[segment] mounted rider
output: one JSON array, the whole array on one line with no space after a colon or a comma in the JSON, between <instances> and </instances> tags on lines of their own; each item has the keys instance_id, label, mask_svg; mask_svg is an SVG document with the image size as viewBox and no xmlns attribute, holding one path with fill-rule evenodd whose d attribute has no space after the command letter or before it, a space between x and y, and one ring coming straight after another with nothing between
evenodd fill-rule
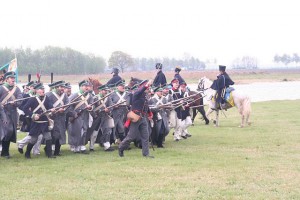
<instances>
[{"instance_id":1,"label":"mounted rider","mask_svg":"<svg viewBox=\"0 0 300 200\"><path fill-rule=\"evenodd\" d=\"M120 83L118 82L122 81L122 79L119 75L119 69L117 68L113 68L111 74L113 74L113 77L105 84L109 87L115 87L117 83Z\"/></svg>"},{"instance_id":2,"label":"mounted rider","mask_svg":"<svg viewBox=\"0 0 300 200\"><path fill-rule=\"evenodd\" d=\"M217 91L215 98L216 100L216 107L217 109L220 105L221 110L226 108L226 103L224 97L226 89L227 88L231 85L235 84L234 83L229 76L225 71L226 70L226 66L222 65L219 65L219 70L220 74L218 75L216 80L214 80L212 85L211 87L212 89Z\"/></svg>"},{"instance_id":3,"label":"mounted rider","mask_svg":"<svg viewBox=\"0 0 300 200\"><path fill-rule=\"evenodd\" d=\"M162 71L162 64L160 63L156 63L156 66L155 67L157 71L157 74L153 82L153 86L156 87L161 87L163 86L167 83L165 75Z\"/></svg>"}]
</instances>

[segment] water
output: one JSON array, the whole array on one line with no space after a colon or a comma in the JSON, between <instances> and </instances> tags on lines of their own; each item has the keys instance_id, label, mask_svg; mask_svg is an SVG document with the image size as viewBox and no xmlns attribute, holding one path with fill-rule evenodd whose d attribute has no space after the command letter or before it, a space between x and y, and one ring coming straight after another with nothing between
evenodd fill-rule
<instances>
[{"instance_id":1,"label":"water","mask_svg":"<svg viewBox=\"0 0 300 200\"><path fill-rule=\"evenodd\" d=\"M252 102L257 102L275 100L293 100L300 99L300 94L299 90L300 86L300 81L290 81L286 82L260 82L248 84L238 85L234 85L234 88L240 93L248 95L251 99ZM76 85L72 85L72 92L78 92L79 88L77 84ZM192 90L196 90L197 86L197 84L189 84L189 86ZM45 83L45 90L48 91L49 89L47 85ZM20 84L19 86L21 88L22 88Z\"/></svg>"}]
</instances>

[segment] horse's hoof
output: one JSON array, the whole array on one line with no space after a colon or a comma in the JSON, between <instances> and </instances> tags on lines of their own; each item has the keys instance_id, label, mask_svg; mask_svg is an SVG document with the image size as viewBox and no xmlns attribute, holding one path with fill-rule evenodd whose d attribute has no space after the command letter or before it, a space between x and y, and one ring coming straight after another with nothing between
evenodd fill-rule
<instances>
[{"instance_id":1,"label":"horse's hoof","mask_svg":"<svg viewBox=\"0 0 300 200\"><path fill-rule=\"evenodd\" d=\"M253 124L250 122L248 122L248 125L251 126Z\"/></svg>"},{"instance_id":2,"label":"horse's hoof","mask_svg":"<svg viewBox=\"0 0 300 200\"><path fill-rule=\"evenodd\" d=\"M193 122L191 126L194 126L194 124Z\"/></svg>"},{"instance_id":3,"label":"horse's hoof","mask_svg":"<svg viewBox=\"0 0 300 200\"><path fill-rule=\"evenodd\" d=\"M241 125L237 127L242 128L245 126Z\"/></svg>"}]
</instances>

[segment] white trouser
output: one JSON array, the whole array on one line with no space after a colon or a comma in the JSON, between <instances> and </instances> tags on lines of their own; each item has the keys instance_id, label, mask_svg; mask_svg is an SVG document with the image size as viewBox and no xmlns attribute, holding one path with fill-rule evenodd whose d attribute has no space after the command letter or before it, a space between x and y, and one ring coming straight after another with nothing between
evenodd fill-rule
<instances>
[{"instance_id":1,"label":"white trouser","mask_svg":"<svg viewBox=\"0 0 300 200\"><path fill-rule=\"evenodd\" d=\"M179 139L181 139L181 136L180 138L182 131L182 120L177 118L176 117L176 122L174 130L174 140Z\"/></svg>"},{"instance_id":2,"label":"white trouser","mask_svg":"<svg viewBox=\"0 0 300 200\"><path fill-rule=\"evenodd\" d=\"M170 128L175 128L176 124L176 122L177 116L175 115L177 115L175 110L173 110L170 112L169 119L169 128L172 129Z\"/></svg>"},{"instance_id":3,"label":"white trouser","mask_svg":"<svg viewBox=\"0 0 300 200\"><path fill-rule=\"evenodd\" d=\"M17 141L17 145L19 149L20 148L23 149L25 145L26 146L30 141L31 139L31 135L30 137L29 133L21 140Z\"/></svg>"},{"instance_id":4,"label":"white trouser","mask_svg":"<svg viewBox=\"0 0 300 200\"><path fill-rule=\"evenodd\" d=\"M192 121L190 116L187 116L185 120L182 120L182 134L180 135L185 136L187 135L185 134L189 134L187 128L192 125Z\"/></svg>"},{"instance_id":5,"label":"white trouser","mask_svg":"<svg viewBox=\"0 0 300 200\"><path fill-rule=\"evenodd\" d=\"M94 146L98 135L99 131L95 130L95 132L94 130L90 137L90 149L94 149Z\"/></svg>"},{"instance_id":6,"label":"white trouser","mask_svg":"<svg viewBox=\"0 0 300 200\"><path fill-rule=\"evenodd\" d=\"M33 155L39 155L40 153L40 148L43 137L43 136L41 133L38 137L38 139L33 148Z\"/></svg>"},{"instance_id":7,"label":"white trouser","mask_svg":"<svg viewBox=\"0 0 300 200\"><path fill-rule=\"evenodd\" d=\"M75 152L79 152L87 150L85 149L87 148L83 145L79 145L81 146L76 146L75 148Z\"/></svg>"},{"instance_id":8,"label":"white trouser","mask_svg":"<svg viewBox=\"0 0 300 200\"><path fill-rule=\"evenodd\" d=\"M111 145L110 146L110 142L106 142L102 145L104 145L104 150L105 150L109 149Z\"/></svg>"}]
</instances>

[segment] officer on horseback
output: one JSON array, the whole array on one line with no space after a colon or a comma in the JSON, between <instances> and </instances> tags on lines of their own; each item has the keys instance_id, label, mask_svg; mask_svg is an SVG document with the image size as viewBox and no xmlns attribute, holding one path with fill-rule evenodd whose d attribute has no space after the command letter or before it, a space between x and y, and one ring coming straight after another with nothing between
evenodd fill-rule
<instances>
[{"instance_id":1,"label":"officer on horseback","mask_svg":"<svg viewBox=\"0 0 300 200\"><path fill-rule=\"evenodd\" d=\"M113 74L113 77L105 84L110 87L110 86L114 86L112 87L116 86L116 82L117 84L118 82L123 80L122 79L118 74L119 74L119 69L117 68L113 68L111 74Z\"/></svg>"},{"instance_id":2,"label":"officer on horseback","mask_svg":"<svg viewBox=\"0 0 300 200\"><path fill-rule=\"evenodd\" d=\"M174 79L178 79L180 85L181 84L184 82L186 81L181 77L181 75L179 74L181 70L181 67L180 66L176 66L175 71Z\"/></svg>"},{"instance_id":3,"label":"officer on horseback","mask_svg":"<svg viewBox=\"0 0 300 200\"><path fill-rule=\"evenodd\" d=\"M225 109L226 107L226 103L224 99L225 91L229 86L234 84L234 83L229 76L225 71L226 70L226 66L222 65L219 65L219 70L220 74L217 76L217 80L214 80L214 81L211 87L212 89L217 91L216 98L215 96L216 102L216 108L218 108L219 104L221 109Z\"/></svg>"},{"instance_id":4,"label":"officer on horseback","mask_svg":"<svg viewBox=\"0 0 300 200\"><path fill-rule=\"evenodd\" d=\"M163 86L167 83L166 78L163 72L162 71L162 65L161 63L157 63L155 67L156 67L157 71L157 74L153 82L153 86L155 87L159 87Z\"/></svg>"}]
</instances>

